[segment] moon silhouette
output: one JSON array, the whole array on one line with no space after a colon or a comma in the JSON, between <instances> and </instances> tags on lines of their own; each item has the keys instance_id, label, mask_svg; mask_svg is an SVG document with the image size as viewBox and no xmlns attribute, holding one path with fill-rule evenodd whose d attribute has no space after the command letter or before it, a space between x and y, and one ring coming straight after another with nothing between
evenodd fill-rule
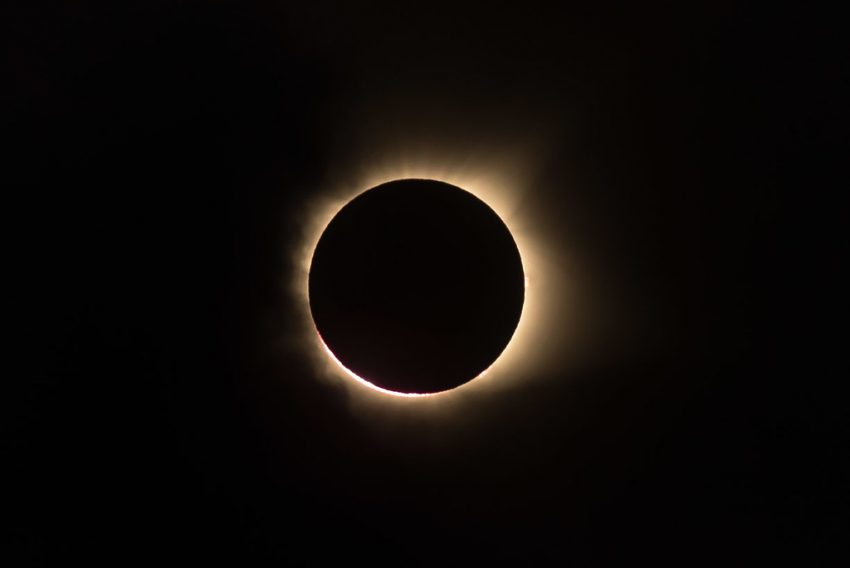
<instances>
[{"instance_id":1,"label":"moon silhouette","mask_svg":"<svg viewBox=\"0 0 850 568\"><path fill-rule=\"evenodd\" d=\"M321 340L343 367L372 386L398 394L429 394L450 390L473 380L489 368L508 345L520 319L524 300L524 272L518 248L506 225L488 205L464 189L436 180L404 179L384 183L357 196L338 212L321 235L311 259L308 290L311 313Z\"/></svg>"}]
</instances>

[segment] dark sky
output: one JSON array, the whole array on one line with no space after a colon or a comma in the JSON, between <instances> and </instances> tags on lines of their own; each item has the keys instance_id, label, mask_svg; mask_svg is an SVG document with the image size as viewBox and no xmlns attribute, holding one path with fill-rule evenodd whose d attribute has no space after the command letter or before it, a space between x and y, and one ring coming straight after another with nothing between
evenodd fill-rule
<instances>
[{"instance_id":1,"label":"dark sky","mask_svg":"<svg viewBox=\"0 0 850 568\"><path fill-rule=\"evenodd\" d=\"M830 164L839 153L831 129L838 104L838 35L826 13L760 11L726 1L612 8L593 2L546 9L527 3L474 7L451 4L244 2L20 2L3 9L4 66L13 83L3 94L3 131L14 144L5 169L11 318L15 347L5 382L12 388L3 436L12 505L3 505L17 565L199 563L303 565L621 565L628 560L665 565L841 565L836 552L848 529L848 440L839 364L838 307L827 295L843 256L833 251L843 210L829 204ZM537 340L548 361L517 363L505 388L482 392L435 412L374 404L321 374L305 348L297 299L289 292L311 204L380 165L403 159L459 169L521 162L521 218L537 236L537 255L577 285L547 287L548 324Z\"/></svg>"}]
</instances>

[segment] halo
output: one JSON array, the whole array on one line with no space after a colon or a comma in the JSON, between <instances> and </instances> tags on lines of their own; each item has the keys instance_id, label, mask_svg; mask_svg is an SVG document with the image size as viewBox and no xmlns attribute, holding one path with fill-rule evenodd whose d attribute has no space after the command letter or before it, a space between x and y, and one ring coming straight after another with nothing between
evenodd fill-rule
<instances>
[{"instance_id":1,"label":"halo","mask_svg":"<svg viewBox=\"0 0 850 568\"><path fill-rule=\"evenodd\" d=\"M530 376L548 354L546 335L552 332L556 311L543 309L544 296L564 295L565 284L556 265L545 261L540 253L542 246L531 215L520 206L528 188L514 175L509 175L505 170L478 175L467 166L463 172L438 167L403 164L389 167L377 167L347 183L333 184L307 202L301 216L303 235L300 245L294 250L295 267L290 291L299 313L297 337L299 347L312 361L317 377L328 380L347 389L352 396L366 400L429 404L513 386ZM473 379L453 389L434 393L402 393L380 388L346 368L332 353L319 334L309 309L308 281L313 252L322 234L332 219L348 202L369 189L390 181L409 178L428 179L444 182L462 188L486 203L503 221L512 235L519 251L525 275L525 298L519 321L511 339L501 354L488 368Z\"/></svg>"}]
</instances>

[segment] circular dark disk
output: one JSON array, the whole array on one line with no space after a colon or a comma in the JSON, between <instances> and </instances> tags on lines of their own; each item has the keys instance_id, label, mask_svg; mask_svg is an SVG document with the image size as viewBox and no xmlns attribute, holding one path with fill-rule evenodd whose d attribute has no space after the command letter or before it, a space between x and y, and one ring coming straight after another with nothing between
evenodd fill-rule
<instances>
[{"instance_id":1,"label":"circular dark disk","mask_svg":"<svg viewBox=\"0 0 850 568\"><path fill-rule=\"evenodd\" d=\"M492 209L470 193L452 185L432 180L408 179L384 183L361 194L341 209L325 229L314 252L309 277L309 298L312 315L322 340L346 368L378 387L401 393L433 393L455 388L478 376L498 358L512 337L520 317L524 299L524 275L519 251L507 227Z\"/></svg>"}]
</instances>

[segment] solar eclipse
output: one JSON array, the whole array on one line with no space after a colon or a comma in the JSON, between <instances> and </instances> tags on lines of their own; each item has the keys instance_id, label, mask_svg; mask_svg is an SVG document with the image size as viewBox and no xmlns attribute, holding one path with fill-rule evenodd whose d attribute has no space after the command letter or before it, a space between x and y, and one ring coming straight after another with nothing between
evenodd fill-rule
<instances>
[{"instance_id":1,"label":"solar eclipse","mask_svg":"<svg viewBox=\"0 0 850 568\"><path fill-rule=\"evenodd\" d=\"M493 363L511 340L523 310L525 276L519 250L507 226L489 206L467 191L444 182L422 179L404 179L384 183L359 195L342 208L324 230L312 256L309 275L309 300L311 313L321 341L337 363L362 382L387 393L401 395L425 395L448 391L481 376Z\"/></svg>"}]
</instances>

